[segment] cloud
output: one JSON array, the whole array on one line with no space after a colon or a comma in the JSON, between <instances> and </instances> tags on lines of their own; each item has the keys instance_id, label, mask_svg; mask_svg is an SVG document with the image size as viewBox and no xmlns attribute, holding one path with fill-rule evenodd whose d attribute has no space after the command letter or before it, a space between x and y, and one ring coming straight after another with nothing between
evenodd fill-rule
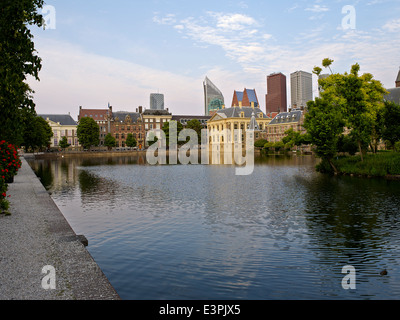
<instances>
[{"instance_id":1,"label":"cloud","mask_svg":"<svg viewBox=\"0 0 400 320\"><path fill-rule=\"evenodd\" d=\"M175 23L176 23L176 18L175 14L168 14L161 18L158 15L158 13L156 13L153 18L153 22L164 25L171 25Z\"/></svg>"},{"instance_id":2,"label":"cloud","mask_svg":"<svg viewBox=\"0 0 400 320\"><path fill-rule=\"evenodd\" d=\"M386 23L382 28L387 31L392 32L396 32L400 31L400 19L395 19Z\"/></svg>"},{"instance_id":3,"label":"cloud","mask_svg":"<svg viewBox=\"0 0 400 320\"><path fill-rule=\"evenodd\" d=\"M159 90L165 94L166 106L176 114L201 114L203 109L202 100L202 79L154 69L149 66L145 66L126 61L86 52L80 47L64 42L37 38L36 47L43 62L43 67L40 73L40 82L30 79L30 84L35 92L34 96L38 113L66 113L70 112L75 120L80 106L91 108L106 108L108 101L117 110L135 111L139 105L149 109L150 94Z\"/></svg>"},{"instance_id":4,"label":"cloud","mask_svg":"<svg viewBox=\"0 0 400 320\"><path fill-rule=\"evenodd\" d=\"M311 7L306 8L306 9L304 10L313 12L318 13L330 11L330 9L328 7L315 4Z\"/></svg>"}]
</instances>

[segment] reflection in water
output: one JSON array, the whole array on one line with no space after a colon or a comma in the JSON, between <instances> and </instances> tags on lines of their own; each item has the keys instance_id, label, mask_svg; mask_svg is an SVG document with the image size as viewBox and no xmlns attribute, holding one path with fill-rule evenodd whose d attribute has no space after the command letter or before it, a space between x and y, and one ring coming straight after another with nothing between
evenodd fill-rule
<instances>
[{"instance_id":1,"label":"reflection in water","mask_svg":"<svg viewBox=\"0 0 400 320\"><path fill-rule=\"evenodd\" d=\"M324 176L315 172L316 159L308 156L256 156L254 173L249 176L235 176L235 167L230 165L181 165L149 166L142 157L81 158L29 161L46 187L52 191L53 198L77 233L87 235L90 244L88 248L123 299L365 299L372 298L385 299L400 298L399 271L399 232L400 182ZM344 265L354 265L357 270L357 291L342 290L341 283L344 276L341 272ZM379 273L385 267L389 272L389 276L380 278Z\"/></svg>"}]
</instances>

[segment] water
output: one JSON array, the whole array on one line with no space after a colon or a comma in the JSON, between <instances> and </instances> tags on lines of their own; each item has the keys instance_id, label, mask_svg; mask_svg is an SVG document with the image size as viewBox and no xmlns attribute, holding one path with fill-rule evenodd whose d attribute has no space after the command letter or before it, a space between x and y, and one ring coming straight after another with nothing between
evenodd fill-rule
<instances>
[{"instance_id":1,"label":"water","mask_svg":"<svg viewBox=\"0 0 400 320\"><path fill-rule=\"evenodd\" d=\"M312 156L272 157L256 157L254 174L247 176L235 176L234 166L180 165L149 166L143 157L132 157L48 160L37 160L30 163L77 234L84 234L89 240L89 251L122 298L133 300L249 299L253 300L300 299L400 299L400 216L400 182L344 177L330 177L315 173L314 166L316 161ZM342 286L342 268L347 265L356 267L356 290L344 290ZM388 276L379 276L383 268L388 271Z\"/></svg>"}]
</instances>

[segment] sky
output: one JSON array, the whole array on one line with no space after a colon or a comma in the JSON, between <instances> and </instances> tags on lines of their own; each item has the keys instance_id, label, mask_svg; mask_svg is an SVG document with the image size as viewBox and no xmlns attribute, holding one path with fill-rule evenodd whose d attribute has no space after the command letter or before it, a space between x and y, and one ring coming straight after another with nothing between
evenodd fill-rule
<instances>
[{"instance_id":1,"label":"sky","mask_svg":"<svg viewBox=\"0 0 400 320\"><path fill-rule=\"evenodd\" d=\"M108 104L112 105L114 111L135 111L138 106L150 108L150 93L162 93L165 97L165 107L175 115L202 115L204 111L203 81L206 76L222 91L228 108L231 104L234 90L256 89L261 108L265 111L265 95L267 91L267 75L280 71L287 76L288 97L290 97L290 74L299 70L310 72L326 58L334 59L331 71L341 73L348 72L353 64L360 63L362 73L370 73L387 88L394 87L400 64L400 2L396 0L276 1L205 0L201 1L177 0L116 1L96 0L48 0L43 14L48 24L48 29L32 27L37 54L41 57L43 66L39 75L40 81L29 79L29 84L33 90L37 113L70 114L76 121L80 105L84 108L107 108ZM317 94L317 77L313 78L314 94Z\"/></svg>"}]
</instances>

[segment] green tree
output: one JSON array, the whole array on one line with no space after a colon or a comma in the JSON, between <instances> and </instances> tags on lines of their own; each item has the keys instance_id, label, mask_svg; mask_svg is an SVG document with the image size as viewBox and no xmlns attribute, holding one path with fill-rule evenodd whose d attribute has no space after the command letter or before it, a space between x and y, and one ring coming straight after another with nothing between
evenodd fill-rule
<instances>
[{"instance_id":1,"label":"green tree","mask_svg":"<svg viewBox=\"0 0 400 320\"><path fill-rule=\"evenodd\" d=\"M379 81L373 79L372 75L368 73L359 76L360 66L356 63L351 68L350 73L338 74L332 74L327 78L319 80L319 84L322 89L321 98L329 104L332 108L339 109L346 122L346 126L351 132L351 134L357 142L362 162L363 160L363 153L373 138L375 124L378 112L382 105L383 97L387 92ZM330 66L334 61L327 58L322 63L325 68ZM322 69L318 67L314 67L314 73L319 75Z\"/></svg>"},{"instance_id":2,"label":"green tree","mask_svg":"<svg viewBox=\"0 0 400 320\"><path fill-rule=\"evenodd\" d=\"M165 134L167 146L171 145L170 144L170 127L176 130L177 137L175 138L179 139L179 134L183 129L183 125L178 121L171 120L171 121L164 123L163 127L162 129ZM185 141L179 141L178 139L177 144L180 145L184 144L187 142Z\"/></svg>"},{"instance_id":3,"label":"green tree","mask_svg":"<svg viewBox=\"0 0 400 320\"><path fill-rule=\"evenodd\" d=\"M114 147L116 146L116 140L109 132L105 137L105 141L104 143L106 147L107 147L109 151L110 150Z\"/></svg>"},{"instance_id":4,"label":"green tree","mask_svg":"<svg viewBox=\"0 0 400 320\"><path fill-rule=\"evenodd\" d=\"M65 136L60 140L59 145L60 147L65 150L65 149L69 147L70 145L67 140L67 137Z\"/></svg>"},{"instance_id":5,"label":"green tree","mask_svg":"<svg viewBox=\"0 0 400 320\"><path fill-rule=\"evenodd\" d=\"M400 141L400 105L396 104L393 102L385 101L383 111L383 126L384 126L382 134L383 139L390 142L390 144L393 148L396 142Z\"/></svg>"},{"instance_id":6,"label":"green tree","mask_svg":"<svg viewBox=\"0 0 400 320\"><path fill-rule=\"evenodd\" d=\"M158 141L158 138L154 132L149 132L148 136L147 137L146 142L147 142L149 146L151 146Z\"/></svg>"},{"instance_id":7,"label":"green tree","mask_svg":"<svg viewBox=\"0 0 400 320\"><path fill-rule=\"evenodd\" d=\"M79 140L79 143L85 148L83 149L88 149L93 146L98 146L99 144L99 138L100 130L98 125L95 121L95 120L89 117L85 117L81 119L80 119L79 123L77 127L77 136Z\"/></svg>"},{"instance_id":8,"label":"green tree","mask_svg":"<svg viewBox=\"0 0 400 320\"><path fill-rule=\"evenodd\" d=\"M285 148L285 144L281 141L277 141L279 142L275 142L273 145L273 146L275 150L276 151L280 151L280 150Z\"/></svg>"},{"instance_id":9,"label":"green tree","mask_svg":"<svg viewBox=\"0 0 400 320\"><path fill-rule=\"evenodd\" d=\"M338 152L347 153L348 153L351 155L355 155L358 149L358 145L356 141L351 137L353 136L341 134L343 135L340 135L337 144L337 148Z\"/></svg>"},{"instance_id":10,"label":"green tree","mask_svg":"<svg viewBox=\"0 0 400 320\"><path fill-rule=\"evenodd\" d=\"M40 149L49 146L51 137L53 137L53 133L51 128L49 124L43 118L39 116L35 116L27 112L25 120L24 128L21 145L25 146L26 150L32 149L33 153L36 149Z\"/></svg>"},{"instance_id":11,"label":"green tree","mask_svg":"<svg viewBox=\"0 0 400 320\"><path fill-rule=\"evenodd\" d=\"M268 151L272 149L274 144L273 142L267 142L264 144L264 148L267 152Z\"/></svg>"},{"instance_id":12,"label":"green tree","mask_svg":"<svg viewBox=\"0 0 400 320\"><path fill-rule=\"evenodd\" d=\"M327 161L335 173L338 171L331 160L337 155L337 146L339 135L344 131L344 120L339 109L332 106L326 99L316 98L315 101L311 101L307 103L308 111L305 117L304 127L305 127L310 136L311 143L316 147L316 153L323 161Z\"/></svg>"},{"instance_id":13,"label":"green tree","mask_svg":"<svg viewBox=\"0 0 400 320\"><path fill-rule=\"evenodd\" d=\"M203 128L203 127L199 120L195 119L193 119L189 121L186 126L187 129L191 129L195 131L196 131L198 139L198 144L201 144L201 131Z\"/></svg>"},{"instance_id":14,"label":"green tree","mask_svg":"<svg viewBox=\"0 0 400 320\"><path fill-rule=\"evenodd\" d=\"M255 147L258 148L264 148L265 144L269 141L264 139L258 139L260 140L256 140L254 144Z\"/></svg>"},{"instance_id":15,"label":"green tree","mask_svg":"<svg viewBox=\"0 0 400 320\"><path fill-rule=\"evenodd\" d=\"M35 114L35 106L32 95L34 93L25 80L30 76L39 81L39 72L41 68L41 59L37 56L33 41L33 36L30 29L31 25L43 26L43 19L42 15L38 13L38 9L43 7L43 0L22 0L16 1L4 0L0 2L0 111L0 137L16 145L21 145L23 138L24 113L28 113Z\"/></svg>"},{"instance_id":16,"label":"green tree","mask_svg":"<svg viewBox=\"0 0 400 320\"><path fill-rule=\"evenodd\" d=\"M137 143L136 139L134 138L132 133L129 133L127 136L126 141L125 143L127 147L136 147Z\"/></svg>"}]
</instances>

